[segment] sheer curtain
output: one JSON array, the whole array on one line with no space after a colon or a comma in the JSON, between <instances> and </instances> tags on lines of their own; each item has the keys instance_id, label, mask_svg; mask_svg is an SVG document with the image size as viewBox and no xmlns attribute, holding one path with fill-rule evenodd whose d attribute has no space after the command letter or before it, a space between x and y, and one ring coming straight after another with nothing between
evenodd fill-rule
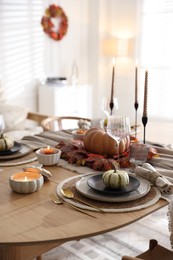
<instances>
[{"instance_id":1,"label":"sheer curtain","mask_svg":"<svg viewBox=\"0 0 173 260\"><path fill-rule=\"evenodd\" d=\"M25 91L27 85L34 84L35 80L43 76L44 70L44 35L40 23L41 18L43 14L43 0L1 0L0 3L0 68L0 80L2 80L2 83L5 88L5 94L8 99L13 99L14 96L20 96L20 93Z\"/></svg>"},{"instance_id":2,"label":"sheer curtain","mask_svg":"<svg viewBox=\"0 0 173 260\"><path fill-rule=\"evenodd\" d=\"M140 35L138 44L139 48L139 70L140 78L139 82L140 90L140 104L144 103L143 102L142 95L143 91L144 73L145 69L147 69L149 74L148 85L148 117L156 119L173 121L173 0L144 0L139 2L141 3L139 26ZM142 110L142 105L139 109Z\"/></svg>"}]
</instances>

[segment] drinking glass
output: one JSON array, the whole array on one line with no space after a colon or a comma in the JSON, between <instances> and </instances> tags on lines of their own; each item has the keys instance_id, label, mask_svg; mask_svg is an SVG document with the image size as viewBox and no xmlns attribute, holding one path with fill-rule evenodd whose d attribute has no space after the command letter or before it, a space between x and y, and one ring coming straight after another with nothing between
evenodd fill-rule
<instances>
[{"instance_id":1,"label":"drinking glass","mask_svg":"<svg viewBox=\"0 0 173 260\"><path fill-rule=\"evenodd\" d=\"M102 100L101 108L104 113L107 117L111 115L110 100L110 98L106 97L105 96ZM114 106L112 111L112 115L116 115L115 114L118 108L118 102L117 98L113 98Z\"/></svg>"},{"instance_id":2,"label":"drinking glass","mask_svg":"<svg viewBox=\"0 0 173 260\"><path fill-rule=\"evenodd\" d=\"M134 167L137 166L143 166L141 165L147 161L147 159L149 150L149 146L148 144L138 143L132 143L130 147L130 161Z\"/></svg>"},{"instance_id":3,"label":"drinking glass","mask_svg":"<svg viewBox=\"0 0 173 260\"><path fill-rule=\"evenodd\" d=\"M0 118L0 136L2 136L5 128L5 124L3 115L1 113Z\"/></svg>"},{"instance_id":4,"label":"drinking glass","mask_svg":"<svg viewBox=\"0 0 173 260\"><path fill-rule=\"evenodd\" d=\"M120 165L120 151L119 153L120 147L120 143L122 139L128 135L129 135L130 127L130 121L128 117L124 116L116 116L112 115L114 116L108 116L107 130L107 134L115 140L117 144L117 148L118 162L119 167Z\"/></svg>"}]
</instances>

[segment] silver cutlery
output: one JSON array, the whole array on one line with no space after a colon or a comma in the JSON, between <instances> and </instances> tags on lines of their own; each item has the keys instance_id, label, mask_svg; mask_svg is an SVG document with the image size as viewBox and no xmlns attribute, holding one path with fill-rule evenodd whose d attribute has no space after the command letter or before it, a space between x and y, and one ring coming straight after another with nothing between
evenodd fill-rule
<instances>
[{"instance_id":1,"label":"silver cutlery","mask_svg":"<svg viewBox=\"0 0 173 260\"><path fill-rule=\"evenodd\" d=\"M88 213L81 209L76 206L73 205L67 202L62 200L62 199L58 197L54 194L53 193L49 195L49 196L54 203L58 205L60 204L64 204L63 203L69 206L69 207L73 207L72 208L77 210L82 213L94 218L98 218L97 217L93 215Z\"/></svg>"},{"instance_id":2,"label":"silver cutlery","mask_svg":"<svg viewBox=\"0 0 173 260\"><path fill-rule=\"evenodd\" d=\"M90 203L84 201L80 199L75 197L74 194L70 189L66 188L62 188L61 191L61 192L64 196L65 197L69 199L75 199L75 200L84 204L91 207L96 209L96 210L101 212L104 213L105 213L105 211L98 207Z\"/></svg>"}]
</instances>

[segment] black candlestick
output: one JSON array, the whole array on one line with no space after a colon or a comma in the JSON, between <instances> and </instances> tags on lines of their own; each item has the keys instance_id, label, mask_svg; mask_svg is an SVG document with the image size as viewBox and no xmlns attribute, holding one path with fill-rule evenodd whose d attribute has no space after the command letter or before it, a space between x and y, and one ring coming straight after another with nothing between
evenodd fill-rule
<instances>
[{"instance_id":1,"label":"black candlestick","mask_svg":"<svg viewBox=\"0 0 173 260\"><path fill-rule=\"evenodd\" d=\"M144 135L143 142L145 145L145 129L147 128L145 128L147 124L148 120L148 117L147 116L143 116L142 118L142 122L144 127Z\"/></svg>"},{"instance_id":2,"label":"black candlestick","mask_svg":"<svg viewBox=\"0 0 173 260\"><path fill-rule=\"evenodd\" d=\"M135 114L135 138L137 135L137 113L138 107L139 105L137 101L134 103L134 107L136 111Z\"/></svg>"},{"instance_id":3,"label":"black candlestick","mask_svg":"<svg viewBox=\"0 0 173 260\"><path fill-rule=\"evenodd\" d=\"M113 100L110 101L110 106L111 114L112 116L113 107L114 109L114 104Z\"/></svg>"}]
</instances>

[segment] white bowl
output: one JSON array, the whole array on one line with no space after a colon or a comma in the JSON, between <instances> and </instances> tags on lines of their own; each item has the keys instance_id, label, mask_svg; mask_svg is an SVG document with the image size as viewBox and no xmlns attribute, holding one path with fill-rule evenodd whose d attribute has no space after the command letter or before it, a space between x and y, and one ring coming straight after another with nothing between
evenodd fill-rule
<instances>
[{"instance_id":1,"label":"white bowl","mask_svg":"<svg viewBox=\"0 0 173 260\"><path fill-rule=\"evenodd\" d=\"M50 165L54 165L58 164L61 154L61 150L60 150L56 148L52 148L54 152L54 153L49 154L45 154L44 152L46 148L42 148L36 151L36 155L40 164L42 164L46 166L47 164L47 166Z\"/></svg>"}]
</instances>

